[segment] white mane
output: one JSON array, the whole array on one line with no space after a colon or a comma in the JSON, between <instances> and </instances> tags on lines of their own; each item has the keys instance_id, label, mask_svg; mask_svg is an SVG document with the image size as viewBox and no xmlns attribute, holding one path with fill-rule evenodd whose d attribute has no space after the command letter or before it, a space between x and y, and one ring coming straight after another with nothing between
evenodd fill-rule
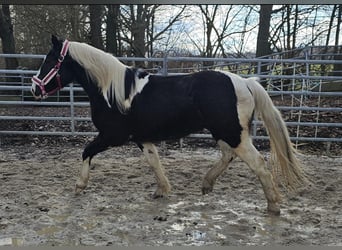
<instances>
[{"instance_id":1,"label":"white mane","mask_svg":"<svg viewBox=\"0 0 342 250\"><path fill-rule=\"evenodd\" d=\"M110 98L115 96L116 103L120 111L124 113L130 107L130 103L125 102L125 73L128 66L124 65L116 58L112 55L101 50L84 43L74 42L70 42L69 51L70 56L82 66L88 73L92 80L96 82L106 101L110 107L114 104L110 102Z\"/></svg>"}]
</instances>

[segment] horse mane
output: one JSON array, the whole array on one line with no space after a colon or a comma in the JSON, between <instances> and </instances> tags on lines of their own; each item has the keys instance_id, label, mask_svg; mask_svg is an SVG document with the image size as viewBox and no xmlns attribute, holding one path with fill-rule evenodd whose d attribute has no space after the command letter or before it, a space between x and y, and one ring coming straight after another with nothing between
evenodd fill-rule
<instances>
[{"instance_id":1,"label":"horse mane","mask_svg":"<svg viewBox=\"0 0 342 250\"><path fill-rule=\"evenodd\" d=\"M119 110L123 113L130 107L130 103L127 103L125 96L125 81L126 71L129 67L120 62L117 58L112 55L101 50L91 46L85 43L74 42L70 42L69 51L70 56L82 66L93 81L97 84L105 99L109 107L113 105L114 99Z\"/></svg>"}]
</instances>

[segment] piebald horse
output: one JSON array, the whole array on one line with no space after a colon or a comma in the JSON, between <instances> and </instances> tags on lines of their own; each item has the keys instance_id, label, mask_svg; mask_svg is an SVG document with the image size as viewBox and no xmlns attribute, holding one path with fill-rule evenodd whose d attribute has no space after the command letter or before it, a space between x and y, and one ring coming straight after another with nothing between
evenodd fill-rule
<instances>
[{"instance_id":1,"label":"piebald horse","mask_svg":"<svg viewBox=\"0 0 342 250\"><path fill-rule=\"evenodd\" d=\"M204 128L209 130L222 152L222 158L205 174L202 185L202 194L212 192L215 181L234 158L238 157L247 164L260 180L267 200L269 213L280 214L280 193L278 189L279 182L292 189L304 183L305 177L290 140L287 129L279 111L275 107L267 93L258 82L258 78L243 78L235 74L223 71L204 71L184 75L164 76L150 74L142 69L126 66L112 55L86 44L62 39L52 36L52 48L47 55L38 72L32 79L32 93L36 99L44 99L72 82L77 82L82 86L89 97L92 120L99 133L96 138L87 145L82 154L83 162L76 185L75 192L81 192L88 184L91 161L94 156L110 147L123 145L129 141L135 142L146 157L156 176L157 188L153 197L161 197L166 195L172 190L160 161L157 150L153 143L164 140L181 138ZM269 170L263 157L252 144L250 133L251 122L255 114L261 117L270 137L273 170Z\"/></svg>"}]
</instances>

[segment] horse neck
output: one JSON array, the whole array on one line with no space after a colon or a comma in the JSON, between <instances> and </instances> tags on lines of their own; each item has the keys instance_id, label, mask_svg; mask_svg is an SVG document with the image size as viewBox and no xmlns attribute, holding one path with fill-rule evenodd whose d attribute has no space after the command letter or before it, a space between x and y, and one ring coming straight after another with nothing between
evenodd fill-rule
<instances>
[{"instance_id":1,"label":"horse neck","mask_svg":"<svg viewBox=\"0 0 342 250\"><path fill-rule=\"evenodd\" d=\"M77 63L76 62L77 66L75 68L75 78L76 82L80 84L85 91L89 98L90 104L92 106L92 110L96 105L97 108L106 109L110 109L112 113L114 112L120 113L116 105L112 105L111 109L107 103L97 85L86 72L84 68Z\"/></svg>"}]
</instances>

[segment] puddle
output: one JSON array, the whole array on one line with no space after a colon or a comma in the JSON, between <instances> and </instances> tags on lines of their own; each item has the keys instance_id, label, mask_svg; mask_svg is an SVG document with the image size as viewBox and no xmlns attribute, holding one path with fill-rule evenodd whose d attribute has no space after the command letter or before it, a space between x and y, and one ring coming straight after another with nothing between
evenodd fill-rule
<instances>
[{"instance_id":1,"label":"puddle","mask_svg":"<svg viewBox=\"0 0 342 250\"><path fill-rule=\"evenodd\" d=\"M206 240L206 234L205 232L197 231L192 231L191 233L187 233L186 235L188 238L188 240L192 242L192 245L199 246L204 245Z\"/></svg>"}]
</instances>

